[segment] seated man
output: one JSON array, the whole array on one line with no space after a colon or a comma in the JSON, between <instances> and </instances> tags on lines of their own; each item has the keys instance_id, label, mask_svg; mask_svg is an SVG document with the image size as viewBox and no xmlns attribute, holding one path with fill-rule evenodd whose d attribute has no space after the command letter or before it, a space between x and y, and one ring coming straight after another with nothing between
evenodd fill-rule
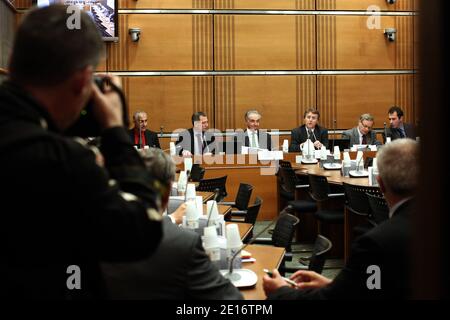
<instances>
[{"instance_id":1,"label":"seated man","mask_svg":"<svg viewBox=\"0 0 450 320\"><path fill-rule=\"evenodd\" d=\"M274 279L264 275L264 289L269 299L403 299L407 299L411 294L411 286L409 280L410 262L411 228L411 216L414 209L413 198L417 186L419 167L419 150L418 143L410 139L400 139L381 148L377 155L379 174L377 178L381 189L390 208L389 219L355 240L352 248L350 257L342 271L332 280L311 271L298 271L290 277L298 284L297 289L291 288L280 276L278 272L274 269Z\"/></svg>"},{"instance_id":2,"label":"seated man","mask_svg":"<svg viewBox=\"0 0 450 320\"><path fill-rule=\"evenodd\" d=\"M291 133L291 143L289 147L289 152L301 152L301 148L306 140L310 139L314 144L315 149L321 149L322 145L328 148L328 129L319 126L318 122L320 118L320 114L319 111L313 108L308 108L304 113L304 124L301 126L292 130Z\"/></svg>"},{"instance_id":3,"label":"seated man","mask_svg":"<svg viewBox=\"0 0 450 320\"><path fill-rule=\"evenodd\" d=\"M257 110L250 110L246 112L244 117L246 122L247 127L245 131L240 131L237 135L235 140L236 144L236 149L237 153L241 153L242 146L250 147L254 148L265 149L271 150L271 137L266 130L259 130L261 115Z\"/></svg>"},{"instance_id":4,"label":"seated man","mask_svg":"<svg viewBox=\"0 0 450 320\"><path fill-rule=\"evenodd\" d=\"M206 114L200 111L193 114L192 119L193 128L179 132L179 137L176 143L176 146L179 150L179 155L188 156L215 153L215 137L211 132L207 132L209 127L208 120Z\"/></svg>"},{"instance_id":5,"label":"seated man","mask_svg":"<svg viewBox=\"0 0 450 320\"><path fill-rule=\"evenodd\" d=\"M146 147L162 148L160 146L159 140L156 133L147 129L148 117L146 112L138 111L134 113L133 119L134 123L134 128L130 129L129 133L134 145L138 148L142 149Z\"/></svg>"},{"instance_id":6,"label":"seated man","mask_svg":"<svg viewBox=\"0 0 450 320\"><path fill-rule=\"evenodd\" d=\"M404 114L403 110L399 106L394 106L389 109L388 114L389 116L390 126L383 135L387 134L388 137L391 137L391 141L402 138L407 138L416 139L416 130L414 125L407 123L403 122Z\"/></svg>"},{"instance_id":7,"label":"seated man","mask_svg":"<svg viewBox=\"0 0 450 320\"><path fill-rule=\"evenodd\" d=\"M106 280L108 295L114 299L153 299L164 300L169 299L186 300L199 299L203 300L220 299L243 299L238 289L222 276L206 254L203 248L200 236L194 232L180 228L167 217L163 221L163 237L159 246L151 257L139 262L127 263L103 264L102 268ZM142 153L146 166L151 174L166 191L162 198L163 211L167 205L172 183L175 177L175 165L169 156L159 149L148 149Z\"/></svg>"},{"instance_id":8,"label":"seated man","mask_svg":"<svg viewBox=\"0 0 450 320\"><path fill-rule=\"evenodd\" d=\"M377 141L376 134L373 130L374 118L372 115L366 113L361 115L357 126L351 129L347 130L342 133L342 137L350 140L350 146L357 145L381 145L381 142Z\"/></svg>"}]
</instances>

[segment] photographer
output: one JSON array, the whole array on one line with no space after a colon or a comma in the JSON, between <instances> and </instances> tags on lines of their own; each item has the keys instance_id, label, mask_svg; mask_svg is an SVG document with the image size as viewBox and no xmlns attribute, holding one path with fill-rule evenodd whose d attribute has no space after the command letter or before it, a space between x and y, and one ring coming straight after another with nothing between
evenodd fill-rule
<instances>
[{"instance_id":1,"label":"photographer","mask_svg":"<svg viewBox=\"0 0 450 320\"><path fill-rule=\"evenodd\" d=\"M94 70L100 58L103 44L97 28L86 13L80 11L80 28L71 30L65 25L69 15L65 6L55 5L30 11L24 19L17 32L9 66L9 79L0 86L0 183L2 187L2 221L0 225L2 282L0 296L10 298L66 299L103 297L104 288L99 269L99 261L124 261L144 258L154 251L161 238L160 197L159 187L149 176L141 159L133 147L127 132L123 127L122 108L119 95L107 86L103 93L92 81ZM102 129L102 152L105 168L97 161L98 155L75 139L63 136L63 132L76 121L89 100L93 102L95 118ZM117 79L109 78L118 86Z\"/></svg>"}]
</instances>

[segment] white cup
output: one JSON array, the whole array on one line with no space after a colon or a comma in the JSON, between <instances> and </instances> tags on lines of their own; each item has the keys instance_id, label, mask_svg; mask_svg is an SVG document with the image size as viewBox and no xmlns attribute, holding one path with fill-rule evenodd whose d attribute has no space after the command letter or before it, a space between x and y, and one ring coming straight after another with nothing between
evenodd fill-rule
<instances>
[{"instance_id":1,"label":"white cup","mask_svg":"<svg viewBox=\"0 0 450 320\"><path fill-rule=\"evenodd\" d=\"M215 200L211 200L207 201L207 208L206 215L211 215L210 217L210 221L216 221L219 217L219 215L217 203Z\"/></svg>"},{"instance_id":2,"label":"white cup","mask_svg":"<svg viewBox=\"0 0 450 320\"><path fill-rule=\"evenodd\" d=\"M191 183L190 182L187 186L186 193L186 200L195 200L196 198L195 184Z\"/></svg>"},{"instance_id":3,"label":"white cup","mask_svg":"<svg viewBox=\"0 0 450 320\"><path fill-rule=\"evenodd\" d=\"M226 226L227 246L229 248L236 248L242 246L242 241L240 237L238 226L237 224L229 224Z\"/></svg>"}]
</instances>

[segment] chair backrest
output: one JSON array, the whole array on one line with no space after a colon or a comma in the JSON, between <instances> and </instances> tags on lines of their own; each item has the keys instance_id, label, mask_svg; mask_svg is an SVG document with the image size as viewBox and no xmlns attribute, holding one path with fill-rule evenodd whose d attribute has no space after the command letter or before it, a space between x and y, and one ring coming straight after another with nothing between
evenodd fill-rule
<instances>
[{"instance_id":1,"label":"chair backrest","mask_svg":"<svg viewBox=\"0 0 450 320\"><path fill-rule=\"evenodd\" d=\"M327 179L325 176L316 175L312 174L308 174L309 181L310 187L310 194L312 198L316 201L325 201L328 199L328 195L330 191Z\"/></svg>"},{"instance_id":2,"label":"chair backrest","mask_svg":"<svg viewBox=\"0 0 450 320\"><path fill-rule=\"evenodd\" d=\"M326 254L331 250L332 244L330 240L321 235L318 235L315 242L312 254L310 258L308 269L316 272L320 275L322 273L326 258Z\"/></svg>"},{"instance_id":3,"label":"chair backrest","mask_svg":"<svg viewBox=\"0 0 450 320\"><path fill-rule=\"evenodd\" d=\"M389 218L389 208L386 201L384 197L372 194L367 193L366 195L371 209L372 220L377 224L381 223Z\"/></svg>"},{"instance_id":4,"label":"chair backrest","mask_svg":"<svg viewBox=\"0 0 450 320\"><path fill-rule=\"evenodd\" d=\"M191 169L190 176L191 181L196 182L198 182L202 180L204 176L205 172L205 168L202 167L198 164L193 164Z\"/></svg>"},{"instance_id":5,"label":"chair backrest","mask_svg":"<svg viewBox=\"0 0 450 320\"><path fill-rule=\"evenodd\" d=\"M280 213L272 235L272 244L277 247L282 247L289 251L291 245L295 230L295 226L299 223L299 219L291 214L285 213Z\"/></svg>"},{"instance_id":6,"label":"chair backrest","mask_svg":"<svg viewBox=\"0 0 450 320\"><path fill-rule=\"evenodd\" d=\"M345 183L343 185L346 197L348 208L355 213L361 215L370 215L371 211L370 209L369 202L366 195L367 193L377 195L382 195L381 191L379 187L373 186L366 186L356 185Z\"/></svg>"},{"instance_id":7,"label":"chair backrest","mask_svg":"<svg viewBox=\"0 0 450 320\"><path fill-rule=\"evenodd\" d=\"M248 207L247 212L245 216L245 223L249 223L253 225L254 225L257 219L258 213L259 215L260 208L263 202L263 200L258 196L257 196L254 204Z\"/></svg>"},{"instance_id":8,"label":"chair backrest","mask_svg":"<svg viewBox=\"0 0 450 320\"><path fill-rule=\"evenodd\" d=\"M196 190L199 191L206 191L213 192L217 189L219 189L219 194L217 200L217 202L221 202L220 201L227 196L226 187L227 175L219 178L205 179L201 180Z\"/></svg>"},{"instance_id":9,"label":"chair backrest","mask_svg":"<svg viewBox=\"0 0 450 320\"><path fill-rule=\"evenodd\" d=\"M297 180L295 172L292 168L286 167L280 167L279 169L280 185L283 190L290 193L294 193L295 191L295 187L297 183Z\"/></svg>"},{"instance_id":10,"label":"chair backrest","mask_svg":"<svg viewBox=\"0 0 450 320\"><path fill-rule=\"evenodd\" d=\"M236 196L235 203L235 207L240 210L247 210L250 199L252 194L253 188L253 186L249 184L244 183L240 183L238 191Z\"/></svg>"}]
</instances>

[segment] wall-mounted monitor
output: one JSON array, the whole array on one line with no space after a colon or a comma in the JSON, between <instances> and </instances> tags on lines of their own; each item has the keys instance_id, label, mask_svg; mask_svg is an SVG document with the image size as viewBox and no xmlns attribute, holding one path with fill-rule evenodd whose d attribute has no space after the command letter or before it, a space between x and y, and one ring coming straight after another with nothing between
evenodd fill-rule
<instances>
[{"instance_id":1,"label":"wall-mounted monitor","mask_svg":"<svg viewBox=\"0 0 450 320\"><path fill-rule=\"evenodd\" d=\"M92 18L99 29L104 41L118 41L118 0L35 0L38 7L47 6L53 4L75 5L87 12Z\"/></svg>"}]
</instances>

